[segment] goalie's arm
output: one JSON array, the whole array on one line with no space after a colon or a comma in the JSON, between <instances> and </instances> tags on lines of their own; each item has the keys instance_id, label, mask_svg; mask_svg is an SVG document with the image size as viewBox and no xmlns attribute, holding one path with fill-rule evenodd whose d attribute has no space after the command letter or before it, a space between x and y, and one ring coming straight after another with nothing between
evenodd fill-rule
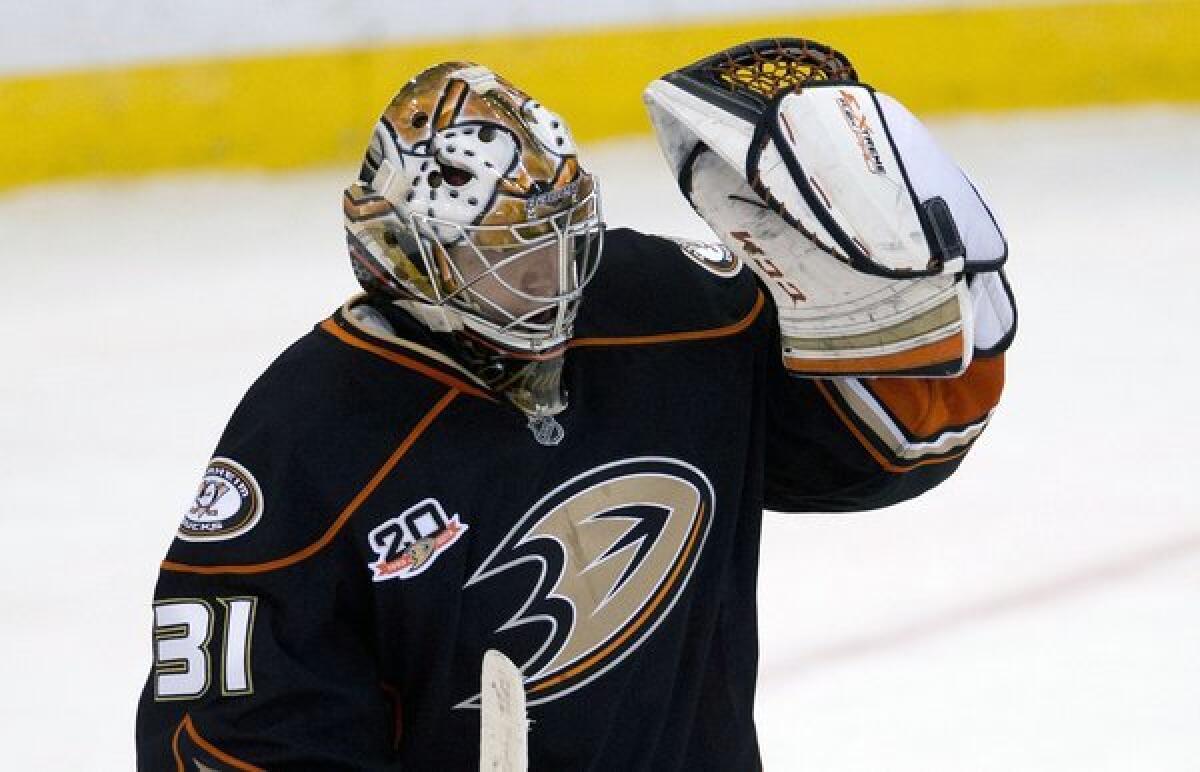
<instances>
[{"instance_id":1,"label":"goalie's arm","mask_svg":"<svg viewBox=\"0 0 1200 772\"><path fill-rule=\"evenodd\" d=\"M964 374L955 378L852 378L813 380L789 377L780 365L771 369L767 414L766 508L788 512L842 512L870 510L901 502L931 489L951 475L987 424L1000 397L1004 376L1004 355L977 357Z\"/></svg>"},{"instance_id":2,"label":"goalie's arm","mask_svg":"<svg viewBox=\"0 0 1200 772\"><path fill-rule=\"evenodd\" d=\"M219 442L194 503L161 565L152 603L151 669L137 709L137 770L361 770L394 769L397 697L380 672L373 642L370 577L348 528L341 530L337 503L351 500L365 472L322 429L323 423L280 419L301 414L294 401L302 398L302 389L281 390L281 383L295 380L295 370L282 358L248 393ZM242 528L212 538L197 530L210 523L237 523L241 512L253 513ZM230 504L224 510L195 511Z\"/></svg>"}]
</instances>

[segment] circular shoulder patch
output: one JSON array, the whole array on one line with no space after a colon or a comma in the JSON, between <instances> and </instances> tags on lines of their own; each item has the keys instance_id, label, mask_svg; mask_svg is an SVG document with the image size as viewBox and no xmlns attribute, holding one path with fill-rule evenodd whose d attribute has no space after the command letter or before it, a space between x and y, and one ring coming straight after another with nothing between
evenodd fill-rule
<instances>
[{"instance_id":1,"label":"circular shoulder patch","mask_svg":"<svg viewBox=\"0 0 1200 772\"><path fill-rule=\"evenodd\" d=\"M684 254L710 272L722 277L732 277L740 272L742 265L739 257L720 243L707 243L681 238L671 237L671 240L678 244Z\"/></svg>"},{"instance_id":2,"label":"circular shoulder patch","mask_svg":"<svg viewBox=\"0 0 1200 772\"><path fill-rule=\"evenodd\" d=\"M209 463L192 504L187 510L178 530L178 537L187 541L225 540L249 531L260 519L263 509L263 496L257 482L251 473L232 459L216 456Z\"/></svg>"}]
</instances>

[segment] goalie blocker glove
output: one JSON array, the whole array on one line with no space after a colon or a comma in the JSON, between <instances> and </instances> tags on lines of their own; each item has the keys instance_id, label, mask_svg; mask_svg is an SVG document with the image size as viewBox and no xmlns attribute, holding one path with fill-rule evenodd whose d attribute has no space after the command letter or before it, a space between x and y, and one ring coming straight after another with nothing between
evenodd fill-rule
<instances>
[{"instance_id":1,"label":"goalie blocker glove","mask_svg":"<svg viewBox=\"0 0 1200 772\"><path fill-rule=\"evenodd\" d=\"M797 375L957 375L966 369L974 353L994 354L1006 349L1015 329L1015 307L1001 268L1007 257L1007 243L983 197L916 118L897 101L861 82L846 56L823 45L798 39L759 41L732 48L671 73L649 85L644 95L658 139L687 199L729 248L742 255L772 292L778 308L784 364Z\"/></svg>"}]
</instances>

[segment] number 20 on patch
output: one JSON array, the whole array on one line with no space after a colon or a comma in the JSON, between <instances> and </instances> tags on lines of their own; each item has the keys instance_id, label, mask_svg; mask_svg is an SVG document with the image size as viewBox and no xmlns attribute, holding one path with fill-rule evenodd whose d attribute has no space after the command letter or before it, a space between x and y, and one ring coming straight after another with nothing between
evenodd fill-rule
<instances>
[{"instance_id":1,"label":"number 20 on patch","mask_svg":"<svg viewBox=\"0 0 1200 772\"><path fill-rule=\"evenodd\" d=\"M210 650L214 619L213 607L206 600L191 598L156 601L154 607L154 696L156 701L195 699L207 693L212 680L212 661ZM258 598L253 597L216 598L222 608L225 620L221 652L222 672L221 693L226 696L247 695L253 692L250 659L253 627Z\"/></svg>"}]
</instances>

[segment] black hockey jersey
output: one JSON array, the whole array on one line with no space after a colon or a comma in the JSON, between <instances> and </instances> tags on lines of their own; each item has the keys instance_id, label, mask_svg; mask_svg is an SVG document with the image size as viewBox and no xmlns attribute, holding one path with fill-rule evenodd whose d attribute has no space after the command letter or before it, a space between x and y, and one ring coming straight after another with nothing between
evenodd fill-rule
<instances>
[{"instance_id":1,"label":"black hockey jersey","mask_svg":"<svg viewBox=\"0 0 1200 772\"><path fill-rule=\"evenodd\" d=\"M853 511L885 506L914 496L947 478L987 422L1003 382L1003 357L979 359L957 380L797 380L783 372L773 307L752 273L723 249L617 230L610 232L599 273L587 292L564 368L570 407L557 418L566 432L557 446L537 442L524 416L455 363L430 333L391 311L396 336L361 321L357 297L284 352L251 388L229 423L163 565L154 600L153 667L141 698L136 735L141 770L476 770L479 764L481 660L486 649L500 649L522 668L529 707L530 770L752 770L761 767L752 716L757 661L756 576L762 511Z\"/></svg>"}]
</instances>

